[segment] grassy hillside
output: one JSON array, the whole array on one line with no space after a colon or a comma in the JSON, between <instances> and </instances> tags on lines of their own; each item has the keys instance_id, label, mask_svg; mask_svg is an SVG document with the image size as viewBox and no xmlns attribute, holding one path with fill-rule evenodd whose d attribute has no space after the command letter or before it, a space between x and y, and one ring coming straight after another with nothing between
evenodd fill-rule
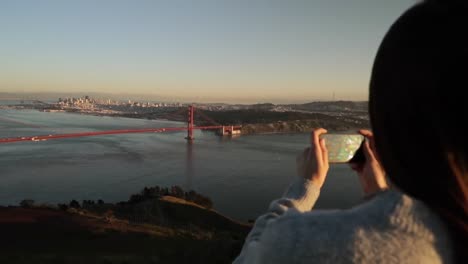
<instances>
[{"instance_id":1,"label":"grassy hillside","mask_svg":"<svg viewBox=\"0 0 468 264\"><path fill-rule=\"evenodd\" d=\"M0 207L0 263L145 263L230 263L239 253L245 237L250 229L249 225L236 222L219 214L214 211L176 197L165 196L158 198L146 199L140 202L132 203L90 205L80 209L70 208L66 210L47 208Z\"/></svg>"}]
</instances>

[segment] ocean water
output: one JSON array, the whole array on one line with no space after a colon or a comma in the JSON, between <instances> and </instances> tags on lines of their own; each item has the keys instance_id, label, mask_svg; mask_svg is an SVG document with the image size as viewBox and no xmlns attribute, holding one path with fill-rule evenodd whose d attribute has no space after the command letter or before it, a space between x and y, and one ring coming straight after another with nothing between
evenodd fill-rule
<instances>
[{"instance_id":1,"label":"ocean water","mask_svg":"<svg viewBox=\"0 0 468 264\"><path fill-rule=\"evenodd\" d=\"M109 202L125 201L130 195L138 192L145 186L166 186L179 185L186 189L192 189L212 198L216 210L232 218L242 220L253 219L265 212L270 202L281 196L285 189L296 176L295 158L309 143L309 134L248 135L235 138L220 137L211 132L195 131L195 141L191 144L187 143L184 132L131 134L31 142L0 144L0 205L14 205L27 198L46 203L68 202L72 199L102 199ZM31 110L0 110L0 137L28 136L115 129L184 126L184 123L174 122L93 116L68 113L47 113ZM361 202L361 191L357 177L346 165L332 165L319 199L315 208L347 208Z\"/></svg>"}]
</instances>

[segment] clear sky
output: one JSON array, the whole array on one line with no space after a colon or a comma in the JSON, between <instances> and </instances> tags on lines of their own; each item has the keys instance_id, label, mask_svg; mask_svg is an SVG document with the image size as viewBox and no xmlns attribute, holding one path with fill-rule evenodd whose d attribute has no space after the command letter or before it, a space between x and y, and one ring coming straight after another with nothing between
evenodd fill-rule
<instances>
[{"instance_id":1,"label":"clear sky","mask_svg":"<svg viewBox=\"0 0 468 264\"><path fill-rule=\"evenodd\" d=\"M0 92L84 92L145 94L182 100L238 102L301 102L332 99L334 92L336 99L365 100L373 58L384 34L396 18L416 1L412 0L175 0L55 0L0 0Z\"/></svg>"}]
</instances>

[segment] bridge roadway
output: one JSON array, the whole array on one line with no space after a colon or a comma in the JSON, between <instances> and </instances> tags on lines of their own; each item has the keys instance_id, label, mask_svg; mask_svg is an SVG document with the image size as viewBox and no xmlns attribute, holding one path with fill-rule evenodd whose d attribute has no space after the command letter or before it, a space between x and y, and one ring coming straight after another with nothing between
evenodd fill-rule
<instances>
[{"instance_id":1,"label":"bridge roadway","mask_svg":"<svg viewBox=\"0 0 468 264\"><path fill-rule=\"evenodd\" d=\"M6 138L0 138L0 144L5 143L9 143L25 141L44 141L54 139L75 138L80 137L84 137L106 135L122 134L141 133L153 133L168 132L183 131L187 131L187 127L170 127L168 128L156 128L136 129L132 129L110 130L106 131L84 132L76 133L60 134L56 134L33 136L22 137ZM191 129L205 130L220 129L224 126L195 126Z\"/></svg>"}]
</instances>

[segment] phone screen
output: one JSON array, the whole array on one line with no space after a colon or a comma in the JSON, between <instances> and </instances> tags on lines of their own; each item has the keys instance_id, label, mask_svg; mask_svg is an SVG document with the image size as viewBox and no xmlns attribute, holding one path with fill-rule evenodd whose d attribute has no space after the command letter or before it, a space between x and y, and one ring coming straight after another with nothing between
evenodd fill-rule
<instances>
[{"instance_id":1,"label":"phone screen","mask_svg":"<svg viewBox=\"0 0 468 264\"><path fill-rule=\"evenodd\" d=\"M321 137L325 139L328 151L329 163L344 163L348 162L352 160L356 153L360 148L364 138L362 135L356 134L325 134Z\"/></svg>"}]
</instances>

